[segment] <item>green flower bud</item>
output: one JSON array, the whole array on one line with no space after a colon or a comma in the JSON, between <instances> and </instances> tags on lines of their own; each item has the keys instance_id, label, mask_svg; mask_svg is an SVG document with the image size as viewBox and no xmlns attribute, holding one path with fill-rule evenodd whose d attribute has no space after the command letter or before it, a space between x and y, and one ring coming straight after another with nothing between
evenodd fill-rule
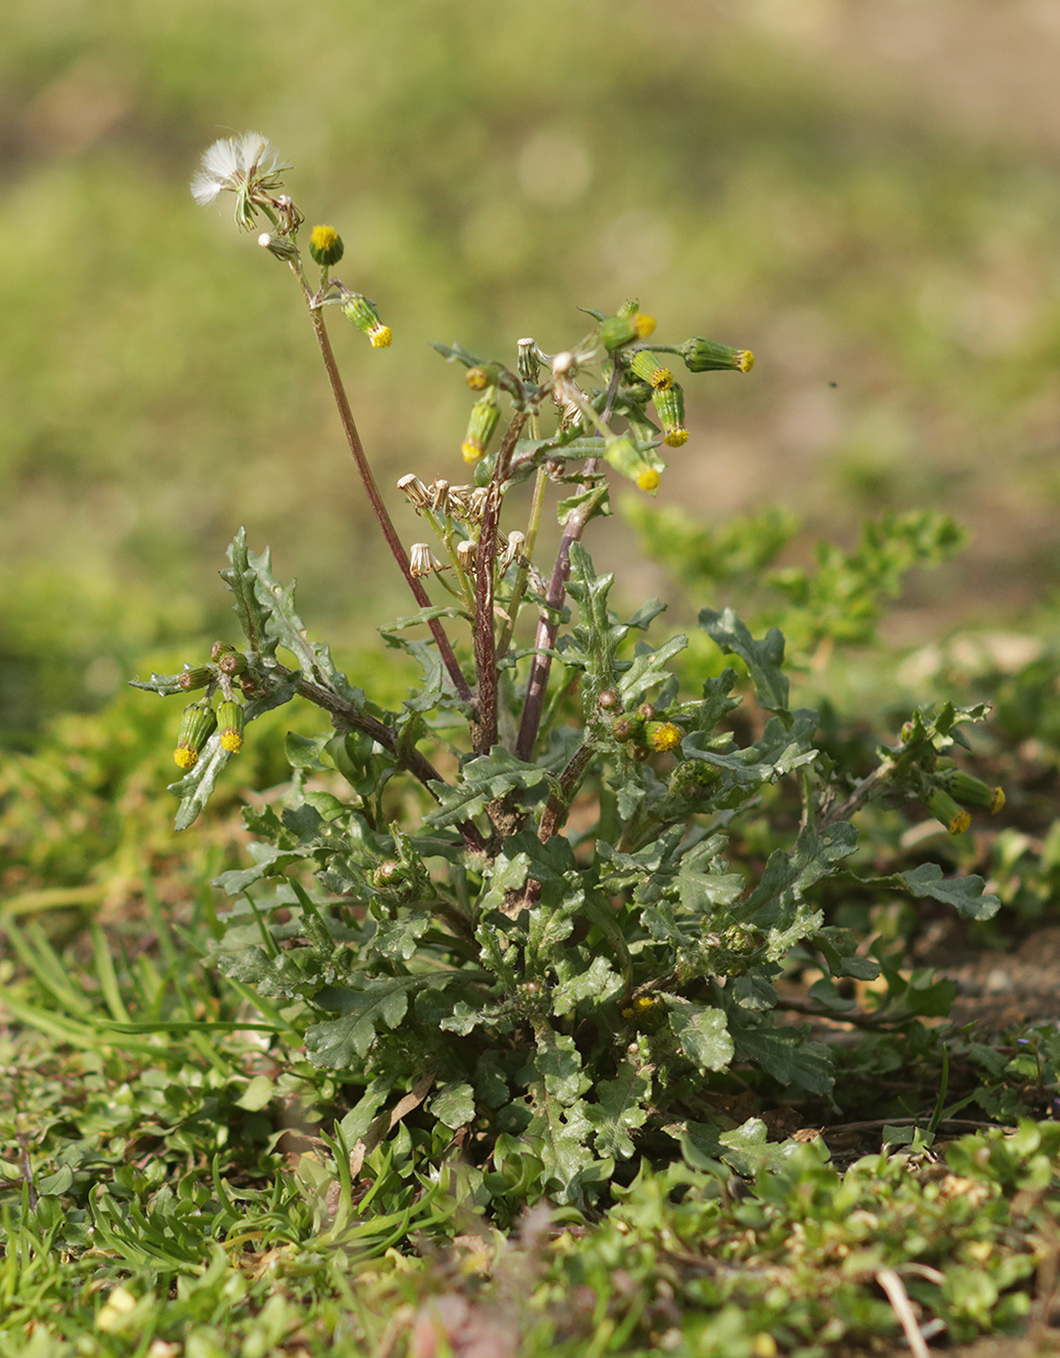
<instances>
[{"instance_id":1,"label":"green flower bud","mask_svg":"<svg viewBox=\"0 0 1060 1358\"><path fill-rule=\"evenodd\" d=\"M406 874L400 863L395 860L385 860L373 871L371 879L374 886L381 889L398 885L404 881Z\"/></svg>"},{"instance_id":2,"label":"green flower bud","mask_svg":"<svg viewBox=\"0 0 1060 1358\"><path fill-rule=\"evenodd\" d=\"M201 752L217 725L217 719L208 700L204 698L197 702L189 705L183 711L174 757L175 762L182 770L189 771L196 765Z\"/></svg>"},{"instance_id":3,"label":"green flower bud","mask_svg":"<svg viewBox=\"0 0 1060 1358\"><path fill-rule=\"evenodd\" d=\"M734 370L746 373L750 371L754 364L754 354L748 350L738 350L728 346L702 338L696 337L677 347L689 371L698 372L717 370Z\"/></svg>"},{"instance_id":4,"label":"green flower bud","mask_svg":"<svg viewBox=\"0 0 1060 1358\"><path fill-rule=\"evenodd\" d=\"M649 722L654 720L657 715L657 710L653 704L649 702L644 702L637 707L636 714L637 718L643 722Z\"/></svg>"},{"instance_id":5,"label":"green flower bud","mask_svg":"<svg viewBox=\"0 0 1060 1358\"><path fill-rule=\"evenodd\" d=\"M754 931L746 925L734 925L725 931L723 938L724 944L734 952L747 953L754 950L757 941Z\"/></svg>"},{"instance_id":6,"label":"green flower bud","mask_svg":"<svg viewBox=\"0 0 1060 1358\"><path fill-rule=\"evenodd\" d=\"M634 375L649 384L653 392L666 390L673 386L674 380L672 371L661 363L654 352L648 349L640 349L633 355L630 366Z\"/></svg>"},{"instance_id":7,"label":"green flower bud","mask_svg":"<svg viewBox=\"0 0 1060 1358\"><path fill-rule=\"evenodd\" d=\"M187 668L178 676L177 683L180 689L184 691L191 691L206 687L214 678L214 671L206 666Z\"/></svg>"},{"instance_id":8,"label":"green flower bud","mask_svg":"<svg viewBox=\"0 0 1060 1358\"><path fill-rule=\"evenodd\" d=\"M229 676L236 676L241 674L246 670L247 664L246 656L240 652L231 651L220 657L218 661L218 668L225 674Z\"/></svg>"},{"instance_id":9,"label":"green flower bud","mask_svg":"<svg viewBox=\"0 0 1060 1358\"><path fill-rule=\"evenodd\" d=\"M609 464L622 474L635 482L640 489L654 493L660 482L660 472L666 465L651 454L642 453L628 435L611 436L605 442L604 455Z\"/></svg>"},{"instance_id":10,"label":"green flower bud","mask_svg":"<svg viewBox=\"0 0 1060 1358\"><path fill-rule=\"evenodd\" d=\"M483 457L495 431L500 418L500 409L497 397L497 387L491 386L472 408L466 433L461 448L465 462L474 463Z\"/></svg>"},{"instance_id":11,"label":"green flower bud","mask_svg":"<svg viewBox=\"0 0 1060 1358\"><path fill-rule=\"evenodd\" d=\"M472 366L466 370L465 381L470 388L475 391L484 391L489 387L495 387L499 384L502 371L501 365L496 363Z\"/></svg>"},{"instance_id":12,"label":"green flower bud","mask_svg":"<svg viewBox=\"0 0 1060 1358\"><path fill-rule=\"evenodd\" d=\"M664 430L664 444L673 447L681 446L688 441L688 432L684 425L684 411L683 390L680 384L674 383L671 387L654 391L652 399L655 409Z\"/></svg>"},{"instance_id":13,"label":"green flower bud","mask_svg":"<svg viewBox=\"0 0 1060 1358\"><path fill-rule=\"evenodd\" d=\"M719 782L723 776L719 768L702 760L687 760L678 764L671 776L668 790L671 796L681 798L694 798L702 795Z\"/></svg>"},{"instance_id":14,"label":"green flower bud","mask_svg":"<svg viewBox=\"0 0 1060 1358\"><path fill-rule=\"evenodd\" d=\"M996 814L1005 805L1005 796L1002 787L991 787L980 779L957 768L950 768L938 772L935 776L937 785L942 788L963 806L988 810L992 814Z\"/></svg>"},{"instance_id":15,"label":"green flower bud","mask_svg":"<svg viewBox=\"0 0 1060 1358\"><path fill-rule=\"evenodd\" d=\"M932 814L943 824L951 835L957 835L967 830L970 824L970 814L958 804L950 794L942 788L936 787L929 795L927 805Z\"/></svg>"},{"instance_id":16,"label":"green flower bud","mask_svg":"<svg viewBox=\"0 0 1060 1358\"><path fill-rule=\"evenodd\" d=\"M388 347L392 341L392 331L381 322L374 303L361 294L349 294L341 308L344 314L364 333L368 336L373 347Z\"/></svg>"},{"instance_id":17,"label":"green flower bud","mask_svg":"<svg viewBox=\"0 0 1060 1358\"><path fill-rule=\"evenodd\" d=\"M632 739L638 728L637 722L629 717L620 717L613 724L611 729L613 738L620 743L624 743Z\"/></svg>"},{"instance_id":18,"label":"green flower bud","mask_svg":"<svg viewBox=\"0 0 1060 1358\"><path fill-rule=\"evenodd\" d=\"M244 712L242 703L234 699L226 699L219 704L217 715L221 747L229 753L239 753L243 744Z\"/></svg>"},{"instance_id":19,"label":"green flower bud","mask_svg":"<svg viewBox=\"0 0 1060 1358\"><path fill-rule=\"evenodd\" d=\"M210 653L212 661L217 662L223 655L235 653L235 647L230 644L216 641L212 644Z\"/></svg>"},{"instance_id":20,"label":"green flower bud","mask_svg":"<svg viewBox=\"0 0 1060 1358\"><path fill-rule=\"evenodd\" d=\"M315 262L322 267L328 267L338 263L344 254L344 245L342 239L331 225L317 225L312 229L310 237L310 253Z\"/></svg>"},{"instance_id":21,"label":"green flower bud","mask_svg":"<svg viewBox=\"0 0 1060 1358\"><path fill-rule=\"evenodd\" d=\"M619 708L621 703L620 697L616 690L612 689L605 689L598 694L597 704L601 711L613 711Z\"/></svg>"},{"instance_id":22,"label":"green flower bud","mask_svg":"<svg viewBox=\"0 0 1060 1358\"><path fill-rule=\"evenodd\" d=\"M653 318L643 313L636 312L631 315L623 314L608 318L601 325L599 333L601 343L610 352L633 341L647 339L654 331L656 323Z\"/></svg>"}]
</instances>

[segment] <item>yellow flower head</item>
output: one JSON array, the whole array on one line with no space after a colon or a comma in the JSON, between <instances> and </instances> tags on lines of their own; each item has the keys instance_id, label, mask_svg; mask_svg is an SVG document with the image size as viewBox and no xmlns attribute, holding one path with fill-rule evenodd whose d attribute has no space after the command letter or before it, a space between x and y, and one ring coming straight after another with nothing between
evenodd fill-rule
<instances>
[{"instance_id":1,"label":"yellow flower head","mask_svg":"<svg viewBox=\"0 0 1060 1358\"><path fill-rule=\"evenodd\" d=\"M322 266L330 266L340 262L344 252L344 245L341 238L332 226L321 224L312 229L310 237L310 253L315 262Z\"/></svg>"},{"instance_id":2,"label":"yellow flower head","mask_svg":"<svg viewBox=\"0 0 1060 1358\"><path fill-rule=\"evenodd\" d=\"M682 738L682 731L673 722L663 722L649 724L648 733L648 739L653 748L659 752L667 752L680 745Z\"/></svg>"}]
</instances>

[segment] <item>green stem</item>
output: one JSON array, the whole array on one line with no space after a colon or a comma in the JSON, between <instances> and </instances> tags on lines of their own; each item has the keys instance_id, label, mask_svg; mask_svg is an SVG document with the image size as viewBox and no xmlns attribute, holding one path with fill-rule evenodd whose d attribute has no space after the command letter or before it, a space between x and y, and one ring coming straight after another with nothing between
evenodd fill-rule
<instances>
[{"instance_id":1,"label":"green stem","mask_svg":"<svg viewBox=\"0 0 1060 1358\"><path fill-rule=\"evenodd\" d=\"M876 785L894 773L897 767L896 761L886 757L874 770L857 784L853 791L842 803L826 808L820 815L819 822L822 827L847 820L866 802Z\"/></svg>"}]
</instances>

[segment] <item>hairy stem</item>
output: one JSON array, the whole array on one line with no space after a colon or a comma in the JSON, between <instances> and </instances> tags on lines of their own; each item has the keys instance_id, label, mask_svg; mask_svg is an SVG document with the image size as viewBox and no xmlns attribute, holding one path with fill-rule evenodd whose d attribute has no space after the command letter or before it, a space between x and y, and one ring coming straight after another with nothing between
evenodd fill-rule
<instances>
[{"instance_id":1,"label":"hairy stem","mask_svg":"<svg viewBox=\"0 0 1060 1358\"><path fill-rule=\"evenodd\" d=\"M474 649L476 672L476 715L472 727L474 749L477 754L488 752L497 741L498 731L497 691L498 685L494 611L495 569L498 542L497 538L504 483L507 478L512 453L526 418L526 412L516 412L507 430L497 456L480 531L476 568L476 605L474 635Z\"/></svg>"},{"instance_id":2,"label":"hairy stem","mask_svg":"<svg viewBox=\"0 0 1060 1358\"><path fill-rule=\"evenodd\" d=\"M420 581L412 575L408 557L383 501L362 444L338 368L320 306L311 306L310 313L315 333L345 436L381 531L415 598L422 607L430 607L431 600ZM432 619L428 625L438 647L439 652L459 696L466 701L471 701L471 690L439 619Z\"/></svg>"},{"instance_id":3,"label":"hairy stem","mask_svg":"<svg viewBox=\"0 0 1060 1358\"><path fill-rule=\"evenodd\" d=\"M819 822L823 827L848 819L867 801L877 784L893 774L897 766L894 760L886 758L869 774L856 785L852 793L840 804L827 807L820 815Z\"/></svg>"},{"instance_id":4,"label":"hairy stem","mask_svg":"<svg viewBox=\"0 0 1060 1358\"><path fill-rule=\"evenodd\" d=\"M540 727L552 658L548 653L554 646L570 568L569 554L571 545L580 538L594 510L588 504L569 516L560 546L546 599L549 608L542 610L535 643L536 654L533 658L516 749L517 756L524 761L530 761ZM604 428L613 408L620 378L620 372L616 365L609 382L607 402L601 417L592 412L594 423L598 418ZM584 471L591 477L599 468L599 458L590 458L585 462Z\"/></svg>"}]
</instances>

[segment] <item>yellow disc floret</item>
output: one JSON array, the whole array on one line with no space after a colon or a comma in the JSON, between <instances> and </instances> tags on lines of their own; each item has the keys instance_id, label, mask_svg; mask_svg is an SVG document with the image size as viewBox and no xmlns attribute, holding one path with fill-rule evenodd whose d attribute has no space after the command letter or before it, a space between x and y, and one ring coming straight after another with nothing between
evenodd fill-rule
<instances>
[{"instance_id":1,"label":"yellow disc floret","mask_svg":"<svg viewBox=\"0 0 1060 1358\"><path fill-rule=\"evenodd\" d=\"M636 483L641 490L648 492L657 490L660 483L660 473L655 467L646 467L636 475Z\"/></svg>"},{"instance_id":2,"label":"yellow disc floret","mask_svg":"<svg viewBox=\"0 0 1060 1358\"><path fill-rule=\"evenodd\" d=\"M319 224L312 229L310 237L310 253L315 262L324 268L340 262L344 252L344 244L335 229L331 225Z\"/></svg>"},{"instance_id":3,"label":"yellow disc floret","mask_svg":"<svg viewBox=\"0 0 1060 1358\"><path fill-rule=\"evenodd\" d=\"M664 437L663 441L667 446L674 447L679 447L684 445L688 440L689 434L686 428L674 428L667 431Z\"/></svg>"},{"instance_id":4,"label":"yellow disc floret","mask_svg":"<svg viewBox=\"0 0 1060 1358\"><path fill-rule=\"evenodd\" d=\"M371 346L381 348L390 346L392 342L392 332L389 326L381 325L370 332L369 337Z\"/></svg>"},{"instance_id":5,"label":"yellow disc floret","mask_svg":"<svg viewBox=\"0 0 1060 1358\"><path fill-rule=\"evenodd\" d=\"M677 747L681 743L682 735L681 729L671 722L662 722L649 724L648 733L648 739L653 748L659 752L667 752Z\"/></svg>"},{"instance_id":6,"label":"yellow disc floret","mask_svg":"<svg viewBox=\"0 0 1060 1358\"><path fill-rule=\"evenodd\" d=\"M331 248L338 239L338 234L331 225L320 224L313 228L311 234L311 242L317 249L322 251Z\"/></svg>"},{"instance_id":7,"label":"yellow disc floret","mask_svg":"<svg viewBox=\"0 0 1060 1358\"><path fill-rule=\"evenodd\" d=\"M192 769L198 763L198 752L184 747L178 747L174 752L174 760L178 767L185 771Z\"/></svg>"}]
</instances>

